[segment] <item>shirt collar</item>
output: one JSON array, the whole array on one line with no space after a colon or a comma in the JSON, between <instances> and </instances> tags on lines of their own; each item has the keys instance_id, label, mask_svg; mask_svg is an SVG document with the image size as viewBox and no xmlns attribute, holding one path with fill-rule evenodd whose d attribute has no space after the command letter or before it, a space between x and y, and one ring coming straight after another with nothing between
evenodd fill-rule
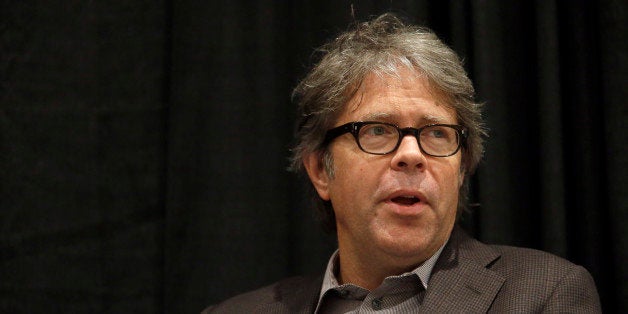
<instances>
[{"instance_id":1,"label":"shirt collar","mask_svg":"<svg viewBox=\"0 0 628 314\"><path fill-rule=\"evenodd\" d=\"M329 260L324 276L319 297L318 305L320 306L320 302L327 291L340 286L337 279L336 275L335 275L338 268L338 260L339 252L337 249L332 255ZM445 243L427 260L410 272L399 275L396 277L402 277L414 274L419 277L424 288L427 289L429 280L434 266L445 246Z\"/></svg>"}]
</instances>

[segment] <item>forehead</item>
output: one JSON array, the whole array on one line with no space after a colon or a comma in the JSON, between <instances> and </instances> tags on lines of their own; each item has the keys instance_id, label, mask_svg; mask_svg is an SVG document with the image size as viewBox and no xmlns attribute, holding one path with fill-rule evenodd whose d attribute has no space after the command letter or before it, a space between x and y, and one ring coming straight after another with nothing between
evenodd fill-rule
<instances>
[{"instance_id":1,"label":"forehead","mask_svg":"<svg viewBox=\"0 0 628 314\"><path fill-rule=\"evenodd\" d=\"M345 105L339 117L339 122L375 120L382 120L395 123L400 123L410 121L414 123L457 123L456 113L447 100L446 96L436 88L433 87L425 76L404 67L398 69L397 74L381 74L371 73L366 76L356 91Z\"/></svg>"}]
</instances>

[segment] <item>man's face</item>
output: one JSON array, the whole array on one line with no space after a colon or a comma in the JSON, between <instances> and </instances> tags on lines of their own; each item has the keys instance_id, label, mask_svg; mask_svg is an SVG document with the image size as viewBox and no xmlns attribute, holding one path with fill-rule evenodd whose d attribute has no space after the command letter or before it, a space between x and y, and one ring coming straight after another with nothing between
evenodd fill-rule
<instances>
[{"instance_id":1,"label":"man's face","mask_svg":"<svg viewBox=\"0 0 628 314\"><path fill-rule=\"evenodd\" d=\"M461 152L449 157L431 157L422 153L414 136L405 136L397 150L387 155L373 155L361 151L351 134L347 133L335 139L329 146L333 161L334 177L330 177L320 163L320 158L311 156L305 160L306 168L320 196L325 200L330 200L335 211L339 245L342 259L343 250L351 250L354 254L392 261L407 266L422 262L435 253L447 240L455 222L459 190L464 176L460 172ZM379 121L395 124L401 127L419 127L433 123L457 124L456 113L429 89L427 81L409 70L401 71L401 78L371 75L367 77L354 97L348 101L335 124L337 126L354 121Z\"/></svg>"}]
</instances>

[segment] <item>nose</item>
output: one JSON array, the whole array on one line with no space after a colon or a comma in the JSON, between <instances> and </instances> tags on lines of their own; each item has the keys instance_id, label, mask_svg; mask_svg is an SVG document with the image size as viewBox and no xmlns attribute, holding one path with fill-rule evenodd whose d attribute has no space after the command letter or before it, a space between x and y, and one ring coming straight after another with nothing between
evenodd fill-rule
<instances>
[{"instance_id":1,"label":"nose","mask_svg":"<svg viewBox=\"0 0 628 314\"><path fill-rule=\"evenodd\" d=\"M391 167L396 170L402 171L407 170L417 169L421 170L425 168L426 160L425 156L420 149L419 144L417 138L411 135L407 135L403 137L401 142L398 148L394 153L393 157L391 161Z\"/></svg>"}]
</instances>

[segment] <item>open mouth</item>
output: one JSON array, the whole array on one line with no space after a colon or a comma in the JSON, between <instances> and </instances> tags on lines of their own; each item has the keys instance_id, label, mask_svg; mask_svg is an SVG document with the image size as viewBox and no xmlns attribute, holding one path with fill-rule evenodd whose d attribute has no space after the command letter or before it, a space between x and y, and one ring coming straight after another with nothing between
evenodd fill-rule
<instances>
[{"instance_id":1,"label":"open mouth","mask_svg":"<svg viewBox=\"0 0 628 314\"><path fill-rule=\"evenodd\" d=\"M399 196L391 199L392 202L400 205L409 206L413 205L420 202L421 200L418 198L414 196Z\"/></svg>"}]
</instances>

